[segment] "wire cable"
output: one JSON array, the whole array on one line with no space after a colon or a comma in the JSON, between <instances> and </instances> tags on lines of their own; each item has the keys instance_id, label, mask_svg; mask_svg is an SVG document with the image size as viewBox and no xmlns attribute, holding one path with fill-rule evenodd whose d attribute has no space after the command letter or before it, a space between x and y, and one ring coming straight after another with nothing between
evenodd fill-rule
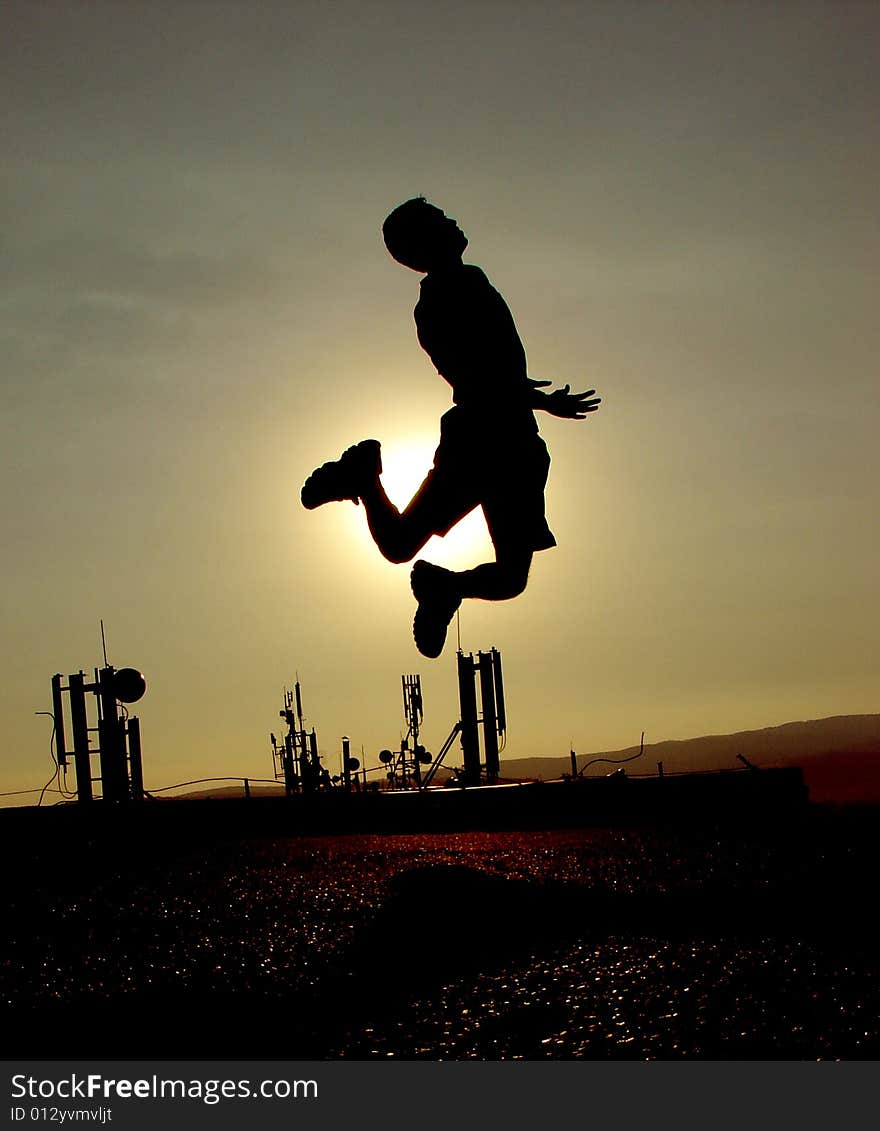
<instances>
[{"instance_id":1,"label":"wire cable","mask_svg":"<svg viewBox=\"0 0 880 1131\"><path fill-rule=\"evenodd\" d=\"M13 791L9 791L0 793L0 797L16 796L28 794L50 792L55 793L59 793L63 795L63 791L59 789L55 790L48 789L46 785L42 789L39 787L28 789ZM49 786L51 783L52 779L50 779Z\"/></svg>"},{"instance_id":2,"label":"wire cable","mask_svg":"<svg viewBox=\"0 0 880 1131\"><path fill-rule=\"evenodd\" d=\"M618 765L637 759L643 755L643 750L636 753L623 759L613 759L605 757L598 757L591 760L584 765L578 772L577 776L582 777L587 769L591 766L595 764L604 762L609 764Z\"/></svg>"},{"instance_id":3,"label":"wire cable","mask_svg":"<svg viewBox=\"0 0 880 1131\"><path fill-rule=\"evenodd\" d=\"M258 779L250 777L241 777L229 776L227 777L215 777L200 779L178 783L144 791L150 794L165 792L173 789L180 788L191 785L225 781L232 782L251 783L281 785L281 783L275 779Z\"/></svg>"},{"instance_id":4,"label":"wire cable","mask_svg":"<svg viewBox=\"0 0 880 1131\"><path fill-rule=\"evenodd\" d=\"M37 807L41 806L46 792L47 792L54 781L60 786L59 776L61 768L55 753L55 739L57 726L54 714L41 711L34 714L45 715L51 718L53 723L49 746L50 754L55 767L54 772L47 783L40 791L40 796L37 803ZM63 790L59 789L52 792L58 792L63 794ZM35 790L27 792L37 792Z\"/></svg>"}]
</instances>

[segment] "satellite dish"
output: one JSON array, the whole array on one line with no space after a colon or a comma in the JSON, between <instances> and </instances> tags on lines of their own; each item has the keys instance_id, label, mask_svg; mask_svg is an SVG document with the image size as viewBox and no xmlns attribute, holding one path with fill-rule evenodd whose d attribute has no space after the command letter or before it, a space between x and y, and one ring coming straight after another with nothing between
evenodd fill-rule
<instances>
[{"instance_id":1,"label":"satellite dish","mask_svg":"<svg viewBox=\"0 0 880 1131\"><path fill-rule=\"evenodd\" d=\"M425 765L430 765L433 760L433 756L422 748L422 752L418 755L418 759L419 763Z\"/></svg>"},{"instance_id":2,"label":"satellite dish","mask_svg":"<svg viewBox=\"0 0 880 1131\"><path fill-rule=\"evenodd\" d=\"M133 703L139 701L146 691L146 682L142 673L132 668L124 668L116 671L113 676L113 688L116 698L123 703Z\"/></svg>"},{"instance_id":3,"label":"satellite dish","mask_svg":"<svg viewBox=\"0 0 880 1131\"><path fill-rule=\"evenodd\" d=\"M358 758L351 757L346 760L346 769L350 771L357 771L360 767L360 762Z\"/></svg>"},{"instance_id":4,"label":"satellite dish","mask_svg":"<svg viewBox=\"0 0 880 1131\"><path fill-rule=\"evenodd\" d=\"M393 760L393 753L389 750L386 749L379 752L379 759L381 763L387 764Z\"/></svg>"}]
</instances>

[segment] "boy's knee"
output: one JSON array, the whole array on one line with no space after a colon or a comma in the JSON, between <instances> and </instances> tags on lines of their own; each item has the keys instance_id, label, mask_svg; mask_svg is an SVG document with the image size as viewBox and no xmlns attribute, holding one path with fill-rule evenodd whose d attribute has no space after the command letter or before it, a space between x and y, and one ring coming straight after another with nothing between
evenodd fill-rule
<instances>
[{"instance_id":1,"label":"boy's knee","mask_svg":"<svg viewBox=\"0 0 880 1131\"><path fill-rule=\"evenodd\" d=\"M521 595L526 590L528 579L528 571L523 572L517 572L510 575L508 579L508 591L511 598Z\"/></svg>"},{"instance_id":2,"label":"boy's knee","mask_svg":"<svg viewBox=\"0 0 880 1131\"><path fill-rule=\"evenodd\" d=\"M394 564L403 564L412 561L430 538L431 531L424 528L423 524L410 521L403 515L401 521L382 540L379 548L385 559Z\"/></svg>"},{"instance_id":3,"label":"boy's knee","mask_svg":"<svg viewBox=\"0 0 880 1131\"><path fill-rule=\"evenodd\" d=\"M511 598L521 595L527 587L531 562L531 556L525 561L508 561L503 564L503 585L506 596Z\"/></svg>"},{"instance_id":4,"label":"boy's knee","mask_svg":"<svg viewBox=\"0 0 880 1131\"><path fill-rule=\"evenodd\" d=\"M393 564L403 564L411 561L423 544L412 537L403 532L395 532L395 536L384 538L379 546L380 551L385 559Z\"/></svg>"},{"instance_id":5,"label":"boy's knee","mask_svg":"<svg viewBox=\"0 0 880 1131\"><path fill-rule=\"evenodd\" d=\"M415 555L416 550L407 547L397 546L390 547L386 546L380 548L383 557L392 564L404 564L412 560Z\"/></svg>"}]
</instances>

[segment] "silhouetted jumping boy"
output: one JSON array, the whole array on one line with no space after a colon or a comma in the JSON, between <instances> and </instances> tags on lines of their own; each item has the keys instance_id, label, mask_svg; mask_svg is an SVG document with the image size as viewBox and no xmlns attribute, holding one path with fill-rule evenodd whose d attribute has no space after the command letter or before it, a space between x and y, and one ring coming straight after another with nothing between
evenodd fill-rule
<instances>
[{"instance_id":1,"label":"silhouetted jumping boy","mask_svg":"<svg viewBox=\"0 0 880 1131\"><path fill-rule=\"evenodd\" d=\"M544 492L550 461L533 413L540 408L558 417L581 419L600 405L592 390L574 395L568 386L546 394L540 390L551 383L528 378L525 354L509 308L479 267L461 262L468 240L455 221L420 197L396 207L383 223L385 247L397 262L425 275L414 314L419 342L452 389L454 406L442 416L434 466L402 514L389 500L380 481L382 467L379 441L366 439L311 474L302 488L302 502L307 509L346 499L363 503L372 537L384 557L395 564L410 561L433 535L443 536L477 505L481 504L497 560L460 573L420 560L412 567L411 585L418 604L412 629L419 652L433 659L441 654L449 624L463 598L502 600L518 596L526 586L533 553L557 544L544 515Z\"/></svg>"}]
</instances>

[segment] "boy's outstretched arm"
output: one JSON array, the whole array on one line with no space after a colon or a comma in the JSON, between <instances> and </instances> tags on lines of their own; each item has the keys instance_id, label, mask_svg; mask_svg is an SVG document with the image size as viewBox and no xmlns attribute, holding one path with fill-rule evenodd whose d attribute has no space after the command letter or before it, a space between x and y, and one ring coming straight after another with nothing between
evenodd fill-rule
<instances>
[{"instance_id":1,"label":"boy's outstretched arm","mask_svg":"<svg viewBox=\"0 0 880 1131\"><path fill-rule=\"evenodd\" d=\"M542 388L552 384L548 381L539 381L528 379L532 389L532 408L545 411L555 416L570 419L584 419L587 413L597 410L602 399L595 396L594 388L582 393L571 393L569 384L550 393L543 392Z\"/></svg>"}]
</instances>

